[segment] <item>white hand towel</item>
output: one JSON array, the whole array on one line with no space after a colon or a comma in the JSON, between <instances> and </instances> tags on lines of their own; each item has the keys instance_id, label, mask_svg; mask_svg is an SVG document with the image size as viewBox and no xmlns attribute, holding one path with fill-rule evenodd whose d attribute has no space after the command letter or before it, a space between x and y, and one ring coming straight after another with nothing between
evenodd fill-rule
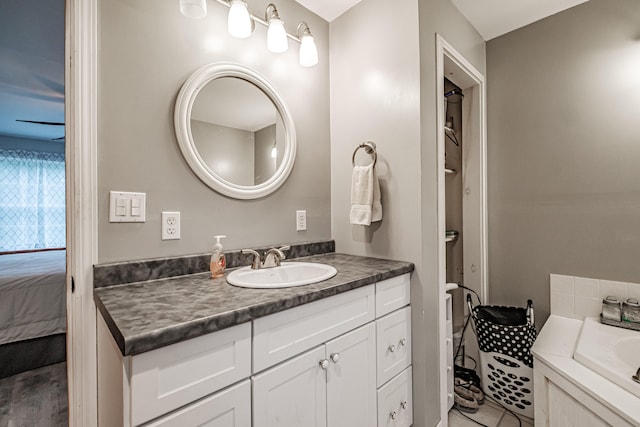
<instances>
[{"instance_id":1,"label":"white hand towel","mask_svg":"<svg viewBox=\"0 0 640 427\"><path fill-rule=\"evenodd\" d=\"M382 212L381 195L379 181L376 173L375 166L373 169L373 192L372 209L372 213L371 222L376 222L382 220Z\"/></svg>"},{"instance_id":2,"label":"white hand towel","mask_svg":"<svg viewBox=\"0 0 640 427\"><path fill-rule=\"evenodd\" d=\"M357 165L353 167L351 193L351 201L350 220L351 224L362 225L370 225L372 217L372 210L374 187L374 182L373 165L361 166Z\"/></svg>"}]
</instances>

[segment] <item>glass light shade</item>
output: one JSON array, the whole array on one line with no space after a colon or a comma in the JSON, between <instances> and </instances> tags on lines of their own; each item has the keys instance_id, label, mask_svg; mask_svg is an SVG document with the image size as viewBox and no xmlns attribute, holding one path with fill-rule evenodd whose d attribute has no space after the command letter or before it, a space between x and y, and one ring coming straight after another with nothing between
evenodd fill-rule
<instances>
[{"instance_id":1,"label":"glass light shade","mask_svg":"<svg viewBox=\"0 0 640 427\"><path fill-rule=\"evenodd\" d=\"M268 50L274 53L280 53L285 52L288 48L288 40L285 28L282 20L273 18L269 21L269 25L267 33L267 46Z\"/></svg>"},{"instance_id":2,"label":"glass light shade","mask_svg":"<svg viewBox=\"0 0 640 427\"><path fill-rule=\"evenodd\" d=\"M250 36L252 32L252 28L251 17L246 3L241 0L232 0L228 16L228 30L231 35L237 38L246 38Z\"/></svg>"},{"instance_id":3,"label":"glass light shade","mask_svg":"<svg viewBox=\"0 0 640 427\"><path fill-rule=\"evenodd\" d=\"M186 17L194 19L200 19L206 17L207 11L206 0L180 0L179 4L180 6L180 12Z\"/></svg>"},{"instance_id":4,"label":"glass light shade","mask_svg":"<svg viewBox=\"0 0 640 427\"><path fill-rule=\"evenodd\" d=\"M271 158L275 159L277 156L277 149L275 145L274 145L271 150Z\"/></svg>"},{"instance_id":5,"label":"glass light shade","mask_svg":"<svg viewBox=\"0 0 640 427\"><path fill-rule=\"evenodd\" d=\"M316 44L313 36L308 34L301 37L301 42L299 56L300 65L306 67L310 67L316 65L318 62L318 54Z\"/></svg>"}]
</instances>

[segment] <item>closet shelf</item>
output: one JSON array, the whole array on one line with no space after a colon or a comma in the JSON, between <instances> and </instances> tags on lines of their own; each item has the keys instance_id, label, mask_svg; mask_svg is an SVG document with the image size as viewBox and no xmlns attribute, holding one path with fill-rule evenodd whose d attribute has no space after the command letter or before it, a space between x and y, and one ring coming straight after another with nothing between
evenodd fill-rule
<instances>
[{"instance_id":1,"label":"closet shelf","mask_svg":"<svg viewBox=\"0 0 640 427\"><path fill-rule=\"evenodd\" d=\"M445 168L445 174L448 175L453 175L457 173L457 171L455 169Z\"/></svg>"}]
</instances>

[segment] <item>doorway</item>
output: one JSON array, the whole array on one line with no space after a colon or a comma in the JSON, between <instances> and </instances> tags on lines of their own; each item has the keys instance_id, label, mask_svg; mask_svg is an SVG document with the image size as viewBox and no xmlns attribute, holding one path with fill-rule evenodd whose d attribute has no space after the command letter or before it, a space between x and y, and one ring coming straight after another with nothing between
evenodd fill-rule
<instances>
[{"instance_id":1,"label":"doorway","mask_svg":"<svg viewBox=\"0 0 640 427\"><path fill-rule=\"evenodd\" d=\"M67 425L66 312L66 246L65 67L65 1L11 0L0 3L0 51L3 59L0 65L0 219L0 348L0 425L24 423L58 425Z\"/></svg>"},{"instance_id":2,"label":"doorway","mask_svg":"<svg viewBox=\"0 0 640 427\"><path fill-rule=\"evenodd\" d=\"M455 287L461 285L478 294L481 300L486 303L488 298L487 265L486 109L484 76L441 36L436 35L436 70L438 101L436 106L437 118L438 185L438 222L439 236L438 289L440 360L440 409L442 425L447 426L448 412L453 402L453 356L457 349L453 349L453 327L464 324L467 314L464 303L466 291ZM467 353L472 357L477 350L472 332L467 328L464 344ZM461 103L460 115L447 115L445 102L449 97L451 101ZM460 203L447 200L447 190L462 192L452 197ZM450 151L449 160L455 167L447 165L447 145L456 148ZM456 224L457 229L447 230L447 224ZM451 83L445 91L445 78ZM446 180L458 182L448 184ZM453 245L459 245L454 252Z\"/></svg>"}]
</instances>

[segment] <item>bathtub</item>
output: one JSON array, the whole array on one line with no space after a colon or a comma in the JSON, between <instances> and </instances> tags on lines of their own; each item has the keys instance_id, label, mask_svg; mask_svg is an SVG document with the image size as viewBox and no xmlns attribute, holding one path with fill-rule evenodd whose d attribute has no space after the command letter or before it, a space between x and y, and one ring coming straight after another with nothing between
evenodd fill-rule
<instances>
[{"instance_id":1,"label":"bathtub","mask_svg":"<svg viewBox=\"0 0 640 427\"><path fill-rule=\"evenodd\" d=\"M639 367L631 368L640 354L636 341L640 333L602 325L595 319L579 320L551 315L541 331L532 349L534 356L534 378L535 426L553 427L576 426L586 427L605 426L640 426L640 385L626 378L630 369L634 371ZM626 353L630 350L636 353Z\"/></svg>"},{"instance_id":2,"label":"bathtub","mask_svg":"<svg viewBox=\"0 0 640 427\"><path fill-rule=\"evenodd\" d=\"M597 318L586 318L582 326L574 355L574 359L583 365L606 378L640 398L640 383L633 381L632 377L640 367L640 332L604 325Z\"/></svg>"}]
</instances>

